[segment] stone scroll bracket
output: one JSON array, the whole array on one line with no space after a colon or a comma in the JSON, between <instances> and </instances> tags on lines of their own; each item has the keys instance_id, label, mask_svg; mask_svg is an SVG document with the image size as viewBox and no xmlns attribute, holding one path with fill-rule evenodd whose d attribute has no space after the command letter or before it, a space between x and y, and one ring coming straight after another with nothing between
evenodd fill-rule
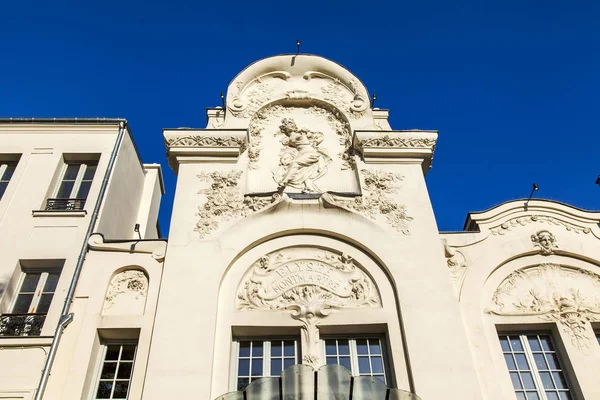
<instances>
[{"instance_id":1,"label":"stone scroll bracket","mask_svg":"<svg viewBox=\"0 0 600 400\"><path fill-rule=\"evenodd\" d=\"M374 282L350 256L307 246L285 248L265 255L253 264L242 280L238 288L236 306L238 310L259 310L288 311L292 318L301 322L302 328L303 363L316 367L321 365L319 346L319 325L332 311L353 308L381 307L381 298Z\"/></svg>"}]
</instances>

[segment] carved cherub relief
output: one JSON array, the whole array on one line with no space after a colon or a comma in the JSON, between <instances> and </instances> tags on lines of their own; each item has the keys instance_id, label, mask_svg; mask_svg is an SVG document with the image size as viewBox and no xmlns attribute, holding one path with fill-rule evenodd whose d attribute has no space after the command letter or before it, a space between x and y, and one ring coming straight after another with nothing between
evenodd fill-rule
<instances>
[{"instance_id":1,"label":"carved cherub relief","mask_svg":"<svg viewBox=\"0 0 600 400\"><path fill-rule=\"evenodd\" d=\"M554 254L554 250L558 248L555 236L549 231L547 230L541 230L531 236L531 240L534 245L540 248L541 255L549 255Z\"/></svg>"},{"instance_id":2,"label":"carved cherub relief","mask_svg":"<svg viewBox=\"0 0 600 400\"><path fill-rule=\"evenodd\" d=\"M280 141L284 146L280 152L280 158L279 165L273 173L273 178L277 182L279 190L283 190L288 186L301 190L307 193L318 193L322 191L316 186L315 181L324 175L327 171L327 166L333 161L325 149L320 147L324 137L323 132L317 132L305 129L299 129L293 119L289 118L283 118L277 134L282 134L286 136Z\"/></svg>"}]
</instances>

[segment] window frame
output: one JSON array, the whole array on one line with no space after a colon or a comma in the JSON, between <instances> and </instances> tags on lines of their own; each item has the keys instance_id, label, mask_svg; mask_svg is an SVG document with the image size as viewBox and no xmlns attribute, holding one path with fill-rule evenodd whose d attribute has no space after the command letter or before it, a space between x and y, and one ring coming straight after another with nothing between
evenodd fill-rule
<instances>
[{"instance_id":1,"label":"window frame","mask_svg":"<svg viewBox=\"0 0 600 400\"><path fill-rule=\"evenodd\" d=\"M371 371L371 375L360 374L358 360L359 355L357 351L356 342L357 340L366 339L370 340L375 339L379 340L382 358L384 383L389 386L392 380L390 358L387 341L386 340L386 335L382 334L355 334L357 335L348 334L342 335L328 334L326 335L321 335L320 340L321 356L323 361L323 365L327 365L326 340L348 340L349 344L350 362L351 368L350 372L353 377L368 376L377 377L380 375L374 375ZM370 350L369 348L369 361L371 364ZM337 356L339 360L339 352Z\"/></svg>"},{"instance_id":2,"label":"window frame","mask_svg":"<svg viewBox=\"0 0 600 400\"><path fill-rule=\"evenodd\" d=\"M558 370L562 373L563 378L565 382L566 390L556 389L548 389L557 392L567 392L572 400L578 399L574 385L568 373L568 365L559 347L552 331L529 330L519 331L508 330L508 331L497 331L498 343L503 360L504 370L508 375L508 378L512 392L516 395L517 391L512 382L511 372L521 372L514 357L515 352L510 343L510 352L506 352L502 347L500 339L512 336L517 336L519 340L529 366L529 371L536 386L535 389L529 389L523 388L522 393L535 390L540 400L548 400L545 387L531 347L529 341L529 336L536 336L539 342L540 336L545 336L549 338L553 350L541 350L542 354L553 352L556 357L558 363L559 369L555 369L542 370L542 372L550 372L554 383L553 371ZM517 367L517 370L510 369L505 358L505 354L511 354ZM540 354L540 351L535 352Z\"/></svg>"},{"instance_id":3,"label":"window frame","mask_svg":"<svg viewBox=\"0 0 600 400\"><path fill-rule=\"evenodd\" d=\"M126 399L128 399L131 392L132 383L135 372L137 358L139 350L139 339L103 339L100 344L100 348L98 354L98 360L94 374L92 390L90 393L89 400L102 400L97 397L99 386L102 381L109 381L100 377L106 360L106 355L109 345L118 345L122 346L127 345L135 345L135 350L132 362L132 367L129 379L128 378L129 383ZM108 399L113 399L115 385L113 383L117 381L117 377L118 366L121 361L120 356L121 358L122 347L119 354L119 360L117 360L117 367L114 376L111 380L113 384L111 395ZM126 379L118 379L122 381Z\"/></svg>"},{"instance_id":4,"label":"window frame","mask_svg":"<svg viewBox=\"0 0 600 400\"><path fill-rule=\"evenodd\" d=\"M18 165L18 160L0 160L0 185L6 184L6 188L0 192L0 199L1 201L15 173ZM14 168L10 177L11 178L5 179L5 174L9 166L13 166Z\"/></svg>"},{"instance_id":5,"label":"window frame","mask_svg":"<svg viewBox=\"0 0 600 400\"><path fill-rule=\"evenodd\" d=\"M85 197L77 197L79 190L84 179L85 174L89 166L95 165L96 169L90 183L90 190L98 168L99 160L88 159L90 160L64 160L61 169L57 183L52 194L51 198L59 198L58 195L62 185L65 180L65 176L70 165L78 165L78 173L73 181L74 183L68 197L62 197L59 199L82 199L87 200L89 193L89 189Z\"/></svg>"},{"instance_id":6,"label":"window frame","mask_svg":"<svg viewBox=\"0 0 600 400\"><path fill-rule=\"evenodd\" d=\"M300 336L286 335L281 336L262 336L248 337L246 336L234 337L232 341L232 351L230 381L231 390L236 391L238 390L238 376L240 355L239 357L240 342L247 341L262 341L263 345L263 371L261 376L253 377L257 379L268 377L274 377L271 373L271 341L289 341L291 340L295 342L295 353L296 361L294 365L302 363L301 340ZM252 382L251 367L250 368L250 380L249 384ZM285 368L282 365L282 373Z\"/></svg>"},{"instance_id":7,"label":"window frame","mask_svg":"<svg viewBox=\"0 0 600 400\"><path fill-rule=\"evenodd\" d=\"M56 293L62 272L62 268L58 267L50 267L48 268L27 268L21 270L16 292L12 300L9 308L10 312L9 314L48 314ZM14 309L17 303L19 296L22 292L21 290L27 274L40 274L40 277L33 292L33 297L28 307L28 311L25 313L15 313ZM48 311L41 313L36 312L43 294L51 293L49 292L44 292L45 285L50 274L58 274L57 284L52 294Z\"/></svg>"}]
</instances>

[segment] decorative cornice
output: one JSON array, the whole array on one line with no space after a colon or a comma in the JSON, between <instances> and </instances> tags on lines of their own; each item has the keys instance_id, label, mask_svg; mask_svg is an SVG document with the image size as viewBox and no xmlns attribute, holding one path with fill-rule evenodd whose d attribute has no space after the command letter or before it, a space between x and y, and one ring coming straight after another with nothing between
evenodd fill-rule
<instances>
[{"instance_id":1,"label":"decorative cornice","mask_svg":"<svg viewBox=\"0 0 600 400\"><path fill-rule=\"evenodd\" d=\"M587 234L591 232L591 228L579 226L550 216L533 214L513 218L490 228L490 233L493 235L504 235L505 233L510 231L514 228L520 226L525 226L532 223L545 223L551 225L564 227L568 231L580 234L580 233Z\"/></svg>"},{"instance_id":2,"label":"decorative cornice","mask_svg":"<svg viewBox=\"0 0 600 400\"><path fill-rule=\"evenodd\" d=\"M198 135L187 135L183 136L166 138L165 141L168 146L173 147L244 147L246 142L244 139L232 136L228 137L221 137Z\"/></svg>"},{"instance_id":3,"label":"decorative cornice","mask_svg":"<svg viewBox=\"0 0 600 400\"><path fill-rule=\"evenodd\" d=\"M361 140L359 143L361 147L385 147L408 148L428 148L433 149L436 144L436 139L432 138L412 137L392 137L387 134L381 137L374 137Z\"/></svg>"},{"instance_id":4,"label":"decorative cornice","mask_svg":"<svg viewBox=\"0 0 600 400\"><path fill-rule=\"evenodd\" d=\"M136 240L121 241L115 242L106 242L102 234L96 233L90 236L88 243L90 249L100 251L107 251L133 253L138 253L151 254L153 258L162 263L165 257L167 244L165 240L158 239L156 240L144 240L140 241Z\"/></svg>"}]
</instances>

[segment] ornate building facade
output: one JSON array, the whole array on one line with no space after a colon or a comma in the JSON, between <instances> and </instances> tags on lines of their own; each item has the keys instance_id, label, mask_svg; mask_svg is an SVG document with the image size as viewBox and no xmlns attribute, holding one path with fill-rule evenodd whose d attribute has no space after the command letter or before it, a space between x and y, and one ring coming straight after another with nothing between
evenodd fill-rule
<instances>
[{"instance_id":1,"label":"ornate building facade","mask_svg":"<svg viewBox=\"0 0 600 400\"><path fill-rule=\"evenodd\" d=\"M41 332L12 331L0 339L0 360L18 367L0 374L0 399L97 399L102 398L157 399L487 399L599 399L600 329L600 215L548 200L514 201L468 216L464 232L445 233L438 230L425 181L439 134L435 131L391 129L386 110L372 109L367 88L346 68L321 57L301 54L270 57L248 66L232 80L226 95L226 108L208 108L206 129L163 129L169 163L178 177L168 243L147 227L156 221L160 176L152 166L142 166L145 176L136 187L128 184L136 164L123 152L130 169L106 174L107 195L95 175L87 180L104 206L95 214L88 203L80 209L82 225L90 223L87 235L81 227L70 246L32 253L15 251L3 268L6 288L1 301L3 330L20 303L40 306L47 281L56 280L47 320ZM80 270L66 262L58 278L38 268L43 259L67 259L66 248L79 252L77 237L85 242ZM78 198L73 193L85 183L86 170L78 170L68 195L55 196L68 205ZM18 162L3 197L17 196L19 173L31 168ZM112 170L108 153L98 151L97 168ZM23 125L37 131L41 126L6 123L6 130L16 135ZM107 212L113 192L126 205ZM66 172L57 172L52 187L62 188ZM51 127L61 130L82 126L65 122ZM29 283L29 273L41 274L35 285ZM61 314L58 294L67 302ZM22 230L28 238L38 226ZM137 222L145 236L132 232ZM26 319L33 312L19 309Z\"/></svg>"}]
</instances>

